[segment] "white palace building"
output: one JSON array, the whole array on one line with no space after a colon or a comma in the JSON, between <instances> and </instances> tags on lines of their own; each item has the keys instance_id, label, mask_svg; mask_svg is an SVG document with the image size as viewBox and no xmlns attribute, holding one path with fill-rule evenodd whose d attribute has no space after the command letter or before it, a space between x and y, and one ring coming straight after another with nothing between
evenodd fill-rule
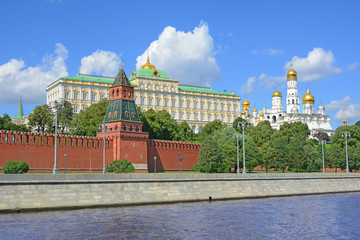
<instances>
[{"instance_id":1,"label":"white palace building","mask_svg":"<svg viewBox=\"0 0 360 240\"><path fill-rule=\"evenodd\" d=\"M286 108L285 112L282 103L282 94L277 89L272 95L272 109L266 109L265 104L260 112L255 109L250 114L250 103L246 98L242 104L242 110L241 114L242 118L247 120L254 125L261 121L268 120L270 123L272 128L279 129L282 124L287 123L299 122L306 123L311 131L311 136L318 132L323 132L329 135L333 135L334 132L330 124L330 117L325 114L325 107L320 103L316 114L315 111L315 98L308 89L302 99L303 109L302 113L300 113L300 103L297 85L297 72L293 69L291 63L291 68L287 73L287 85Z\"/></svg>"},{"instance_id":2,"label":"white palace building","mask_svg":"<svg viewBox=\"0 0 360 240\"><path fill-rule=\"evenodd\" d=\"M130 82L135 88L135 102L144 112L151 108L156 111L167 110L177 122L186 121L195 133L200 132L205 124L217 119L223 121L227 126L232 126L233 121L240 116L240 97L234 94L234 92L217 91L204 87L181 85L177 79L170 78L164 71L157 70L155 66L151 64L148 57L146 63L137 71L133 71L130 78ZM73 105L74 113L78 113L82 110L84 110L92 104L100 101L104 98L109 99L109 89L115 78L79 74L76 76L62 77L51 84L46 88L47 96L47 105L52 106L55 101L68 101Z\"/></svg>"}]
</instances>

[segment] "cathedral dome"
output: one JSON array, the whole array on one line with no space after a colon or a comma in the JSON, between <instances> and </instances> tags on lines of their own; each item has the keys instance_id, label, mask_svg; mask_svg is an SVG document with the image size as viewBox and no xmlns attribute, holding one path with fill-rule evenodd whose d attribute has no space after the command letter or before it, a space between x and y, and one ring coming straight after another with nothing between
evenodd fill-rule
<instances>
[{"instance_id":1,"label":"cathedral dome","mask_svg":"<svg viewBox=\"0 0 360 240\"><path fill-rule=\"evenodd\" d=\"M150 63L149 58L148 56L147 58L147 62L141 67L139 68L142 69L149 69L156 70L155 66Z\"/></svg>"},{"instance_id":2,"label":"cathedral dome","mask_svg":"<svg viewBox=\"0 0 360 240\"><path fill-rule=\"evenodd\" d=\"M254 108L252 112L256 112L258 111Z\"/></svg>"},{"instance_id":3,"label":"cathedral dome","mask_svg":"<svg viewBox=\"0 0 360 240\"><path fill-rule=\"evenodd\" d=\"M315 98L314 97L310 92L308 87L306 94L303 96L302 100L303 104L308 103L312 103L312 104L315 102Z\"/></svg>"},{"instance_id":4,"label":"cathedral dome","mask_svg":"<svg viewBox=\"0 0 360 240\"><path fill-rule=\"evenodd\" d=\"M325 111L325 107L321 104L318 108L318 110L320 110Z\"/></svg>"},{"instance_id":5,"label":"cathedral dome","mask_svg":"<svg viewBox=\"0 0 360 240\"><path fill-rule=\"evenodd\" d=\"M259 116L262 117L264 117L264 113L262 112L260 112Z\"/></svg>"},{"instance_id":6,"label":"cathedral dome","mask_svg":"<svg viewBox=\"0 0 360 240\"><path fill-rule=\"evenodd\" d=\"M282 97L282 95L277 89L276 87L276 91L272 94L272 97Z\"/></svg>"},{"instance_id":7,"label":"cathedral dome","mask_svg":"<svg viewBox=\"0 0 360 240\"><path fill-rule=\"evenodd\" d=\"M291 69L287 72L287 76L288 78L297 77L297 73L295 70L294 71L291 63Z\"/></svg>"},{"instance_id":8,"label":"cathedral dome","mask_svg":"<svg viewBox=\"0 0 360 240\"><path fill-rule=\"evenodd\" d=\"M243 109L245 107L249 108L250 107L250 103L246 98L242 104Z\"/></svg>"},{"instance_id":9,"label":"cathedral dome","mask_svg":"<svg viewBox=\"0 0 360 240\"><path fill-rule=\"evenodd\" d=\"M246 111L244 110L242 110L241 115L246 115Z\"/></svg>"}]
</instances>

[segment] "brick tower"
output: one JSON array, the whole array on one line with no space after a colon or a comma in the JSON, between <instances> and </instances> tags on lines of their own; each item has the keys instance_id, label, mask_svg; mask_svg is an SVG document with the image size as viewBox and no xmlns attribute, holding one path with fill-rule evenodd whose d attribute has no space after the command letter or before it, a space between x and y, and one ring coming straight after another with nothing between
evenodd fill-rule
<instances>
[{"instance_id":1,"label":"brick tower","mask_svg":"<svg viewBox=\"0 0 360 240\"><path fill-rule=\"evenodd\" d=\"M106 133L106 137L112 137L114 142L113 149L113 160L124 159L133 163L136 172L148 172L147 161L147 147L148 133L141 132L143 124L139 118L134 99L134 88L129 81L124 71L123 67L121 67L110 90L110 99L104 120L107 127ZM100 138L104 133L98 133Z\"/></svg>"}]
</instances>

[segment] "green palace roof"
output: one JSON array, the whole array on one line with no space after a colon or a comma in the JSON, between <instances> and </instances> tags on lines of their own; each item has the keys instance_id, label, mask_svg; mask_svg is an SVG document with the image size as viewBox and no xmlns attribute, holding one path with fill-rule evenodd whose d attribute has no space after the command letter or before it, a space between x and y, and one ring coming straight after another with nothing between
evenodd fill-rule
<instances>
[{"instance_id":1,"label":"green palace roof","mask_svg":"<svg viewBox=\"0 0 360 240\"><path fill-rule=\"evenodd\" d=\"M227 95L232 96L236 96L238 95L228 93L224 91L218 91L207 88L197 87L189 86L179 85L178 88L179 91L194 92L203 93L212 94Z\"/></svg>"},{"instance_id":2,"label":"green palace roof","mask_svg":"<svg viewBox=\"0 0 360 240\"><path fill-rule=\"evenodd\" d=\"M88 75L78 75L74 76L64 77L60 78L62 80L66 80L81 81L85 81L98 83L111 84L111 86L114 82L115 78L107 77L94 76ZM136 84L132 83L131 84L133 87L137 86Z\"/></svg>"},{"instance_id":3,"label":"green palace roof","mask_svg":"<svg viewBox=\"0 0 360 240\"><path fill-rule=\"evenodd\" d=\"M145 69L140 69L140 70L133 72L133 75L132 73L131 78L138 76L143 76L154 77L153 74L154 71L157 71L159 75L158 77L161 78L166 79L170 79L170 76L169 78L168 74L161 70Z\"/></svg>"}]
</instances>

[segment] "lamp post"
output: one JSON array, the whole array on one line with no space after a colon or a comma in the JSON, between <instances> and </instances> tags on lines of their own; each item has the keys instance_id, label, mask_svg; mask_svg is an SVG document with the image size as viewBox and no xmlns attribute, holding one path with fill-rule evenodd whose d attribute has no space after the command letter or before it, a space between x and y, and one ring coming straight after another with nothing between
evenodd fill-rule
<instances>
[{"instance_id":1,"label":"lamp post","mask_svg":"<svg viewBox=\"0 0 360 240\"><path fill-rule=\"evenodd\" d=\"M325 165L324 150L324 144L328 143L325 141L327 140L320 140L319 142L321 143L322 147L322 153L323 167L323 173L325 173Z\"/></svg>"},{"instance_id":2,"label":"lamp post","mask_svg":"<svg viewBox=\"0 0 360 240\"><path fill-rule=\"evenodd\" d=\"M178 153L179 158L178 158L180 162L180 173L182 173L182 170L181 163L183 159L183 153Z\"/></svg>"},{"instance_id":3,"label":"lamp post","mask_svg":"<svg viewBox=\"0 0 360 240\"><path fill-rule=\"evenodd\" d=\"M237 174L241 173L240 172L239 167L239 136L238 134L234 134L234 137L236 137L237 143L237 167L236 165L237 169ZM240 123L238 122L237 128L240 128Z\"/></svg>"},{"instance_id":4,"label":"lamp post","mask_svg":"<svg viewBox=\"0 0 360 240\"><path fill-rule=\"evenodd\" d=\"M351 134L348 132L343 132L342 135L343 138L345 138L346 152L346 173L349 173L349 169L348 158L348 152L347 141L348 137L351 137Z\"/></svg>"},{"instance_id":5,"label":"lamp post","mask_svg":"<svg viewBox=\"0 0 360 240\"><path fill-rule=\"evenodd\" d=\"M103 131L104 135L103 133L103 169L102 174L106 174L105 167L105 137L106 137L105 135L107 127L107 126L104 121L102 124L100 123L99 129Z\"/></svg>"},{"instance_id":6,"label":"lamp post","mask_svg":"<svg viewBox=\"0 0 360 240\"><path fill-rule=\"evenodd\" d=\"M245 139L244 135L246 122L239 122L238 123L238 127L239 125L239 123L242 125L242 130L243 146L243 174L246 174L245 156Z\"/></svg>"},{"instance_id":7,"label":"lamp post","mask_svg":"<svg viewBox=\"0 0 360 240\"><path fill-rule=\"evenodd\" d=\"M53 174L57 174L58 173L57 162L57 124L58 126L57 121L57 113L60 108L61 108L57 101L55 101L54 104L53 108L55 111L55 137L54 144L55 146L54 161Z\"/></svg>"},{"instance_id":8,"label":"lamp post","mask_svg":"<svg viewBox=\"0 0 360 240\"><path fill-rule=\"evenodd\" d=\"M156 173L156 161L157 157L155 155L154 160L154 173Z\"/></svg>"},{"instance_id":9,"label":"lamp post","mask_svg":"<svg viewBox=\"0 0 360 240\"><path fill-rule=\"evenodd\" d=\"M64 157L64 163L65 161L64 168L64 174L66 174L66 159L67 155L65 152Z\"/></svg>"}]
</instances>

